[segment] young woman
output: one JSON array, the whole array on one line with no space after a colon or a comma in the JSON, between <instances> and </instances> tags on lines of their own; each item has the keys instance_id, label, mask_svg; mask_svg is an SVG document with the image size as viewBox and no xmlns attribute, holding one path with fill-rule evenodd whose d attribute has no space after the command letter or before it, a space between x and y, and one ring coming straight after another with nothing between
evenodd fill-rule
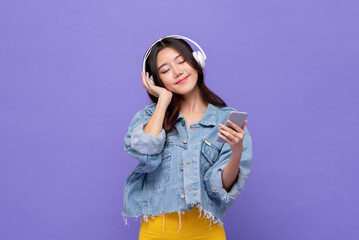
<instances>
[{"instance_id":1,"label":"young woman","mask_svg":"<svg viewBox=\"0 0 359 240\"><path fill-rule=\"evenodd\" d=\"M151 46L145 55L142 76L143 86L147 91L152 102L135 114L126 134L124 150L140 162L127 178L124 193L124 207L122 212L127 225L127 217L142 217L139 235L139 239L226 239L222 219L234 201L242 191L247 178L251 170L252 154L252 140L246 126L247 119L241 127L229 121L231 128L224 125L229 112L237 110L226 106L225 102L205 86L203 72L205 56L204 52L193 52L192 48L184 39L191 41L199 47L194 41L181 36L173 35L158 40ZM225 142L216 141L217 136L221 137Z\"/></svg>"}]
</instances>

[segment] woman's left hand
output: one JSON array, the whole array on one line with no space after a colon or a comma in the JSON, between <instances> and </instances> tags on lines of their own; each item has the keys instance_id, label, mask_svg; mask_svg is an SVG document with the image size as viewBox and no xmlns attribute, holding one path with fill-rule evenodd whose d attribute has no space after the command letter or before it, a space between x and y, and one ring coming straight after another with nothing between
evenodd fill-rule
<instances>
[{"instance_id":1,"label":"woman's left hand","mask_svg":"<svg viewBox=\"0 0 359 240\"><path fill-rule=\"evenodd\" d=\"M219 128L220 133L217 133L217 135L226 141L230 146L233 154L240 157L242 153L243 149L243 144L244 134L245 136L244 128L249 120L245 120L242 126L243 127L240 127L232 121L228 120L228 123L233 129L222 124L219 124L218 130Z\"/></svg>"}]
</instances>

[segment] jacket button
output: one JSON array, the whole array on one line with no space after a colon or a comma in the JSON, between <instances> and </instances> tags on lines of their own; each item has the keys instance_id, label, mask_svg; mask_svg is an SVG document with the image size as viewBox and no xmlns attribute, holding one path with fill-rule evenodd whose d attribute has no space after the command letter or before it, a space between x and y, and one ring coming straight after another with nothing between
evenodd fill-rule
<instances>
[{"instance_id":1,"label":"jacket button","mask_svg":"<svg viewBox=\"0 0 359 240\"><path fill-rule=\"evenodd\" d=\"M185 194L182 193L180 196L183 200L185 198Z\"/></svg>"},{"instance_id":2,"label":"jacket button","mask_svg":"<svg viewBox=\"0 0 359 240\"><path fill-rule=\"evenodd\" d=\"M183 171L184 169L183 165L180 165L180 170Z\"/></svg>"},{"instance_id":3,"label":"jacket button","mask_svg":"<svg viewBox=\"0 0 359 240\"><path fill-rule=\"evenodd\" d=\"M187 142L186 138L185 140L184 138L183 143L186 144Z\"/></svg>"},{"instance_id":4,"label":"jacket button","mask_svg":"<svg viewBox=\"0 0 359 240\"><path fill-rule=\"evenodd\" d=\"M182 125L183 127L185 125L185 121L183 119L181 123Z\"/></svg>"}]
</instances>

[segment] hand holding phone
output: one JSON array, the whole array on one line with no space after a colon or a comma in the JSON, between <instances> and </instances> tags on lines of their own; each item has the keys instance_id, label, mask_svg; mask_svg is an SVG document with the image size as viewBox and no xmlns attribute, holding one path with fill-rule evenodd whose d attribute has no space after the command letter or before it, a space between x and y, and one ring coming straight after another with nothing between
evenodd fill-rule
<instances>
[{"instance_id":1,"label":"hand holding phone","mask_svg":"<svg viewBox=\"0 0 359 240\"><path fill-rule=\"evenodd\" d=\"M240 127L242 127L247 117L248 113L246 112L231 111L224 124L226 126L232 129L233 129L227 121L230 120L236 124ZM215 139L219 142L226 142L225 140L218 136L217 135L217 139Z\"/></svg>"}]
</instances>

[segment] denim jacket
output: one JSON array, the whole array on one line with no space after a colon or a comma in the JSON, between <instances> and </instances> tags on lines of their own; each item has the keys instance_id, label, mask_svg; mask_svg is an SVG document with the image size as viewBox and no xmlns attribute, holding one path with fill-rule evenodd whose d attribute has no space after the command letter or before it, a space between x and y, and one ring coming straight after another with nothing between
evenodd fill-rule
<instances>
[{"instance_id":1,"label":"denim jacket","mask_svg":"<svg viewBox=\"0 0 359 240\"><path fill-rule=\"evenodd\" d=\"M191 209L195 206L199 208L199 216L203 211L205 217L222 226L222 219L234 201L242 191L251 169L252 155L252 140L247 128L243 128L245 132L243 143L243 150L240 162L238 177L229 192L224 189L221 175L231 155L231 149L228 143L217 142L218 123L224 124L229 113L236 109L228 107L219 107L209 104L201 120L187 128L186 120L180 112L176 123L177 135L173 128L166 136L164 128L157 137L143 132L144 127L152 115L157 103L150 103L135 114L129 126L128 131L124 139L125 143L124 149L129 155L138 160L138 165L131 171L126 180L124 191L124 204L122 212L126 225L128 217L142 217L146 222L151 217L170 212L178 212L180 219L180 214Z\"/></svg>"}]
</instances>

